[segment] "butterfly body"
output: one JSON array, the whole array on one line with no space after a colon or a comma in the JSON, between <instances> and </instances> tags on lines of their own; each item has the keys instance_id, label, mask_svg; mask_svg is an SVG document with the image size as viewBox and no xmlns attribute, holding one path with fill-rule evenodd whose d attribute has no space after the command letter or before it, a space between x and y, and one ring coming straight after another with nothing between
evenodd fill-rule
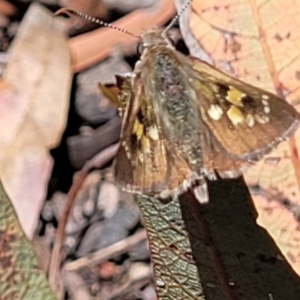
<instances>
[{"instance_id":1,"label":"butterfly body","mask_svg":"<svg viewBox=\"0 0 300 300\"><path fill-rule=\"evenodd\" d=\"M120 145L115 164L115 176L118 183L125 189L135 193L154 195L163 198L177 195L192 187L199 202L208 202L208 195L205 178L216 179L218 175L225 178L233 178L239 176L243 168L247 163L257 160L274 148L277 144L292 133L298 125L300 117L296 110L286 102L273 94L251 86L231 77L196 58L188 57L176 51L172 44L163 31L157 29L153 29L142 34L143 51L140 59L131 75L126 77L118 77L119 97L124 115Z\"/></svg>"}]
</instances>

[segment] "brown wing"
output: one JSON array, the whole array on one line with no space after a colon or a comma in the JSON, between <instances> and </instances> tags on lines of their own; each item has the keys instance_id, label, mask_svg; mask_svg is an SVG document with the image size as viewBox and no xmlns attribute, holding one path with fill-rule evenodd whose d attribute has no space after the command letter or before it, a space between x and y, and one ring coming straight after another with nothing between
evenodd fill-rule
<instances>
[{"instance_id":1,"label":"brown wing","mask_svg":"<svg viewBox=\"0 0 300 300\"><path fill-rule=\"evenodd\" d=\"M159 194L164 198L168 197L173 194L180 193L188 187L188 183L193 181L197 177L191 170L186 162L176 153L175 149L167 148L159 126L159 121L153 110L153 106L151 100L146 98L143 85L136 78L135 83L136 88L128 100L123 122L120 145L115 162L115 177L118 184L126 190L137 193L155 195Z\"/></svg>"},{"instance_id":2,"label":"brown wing","mask_svg":"<svg viewBox=\"0 0 300 300\"><path fill-rule=\"evenodd\" d=\"M100 91L115 107L119 109L120 109L122 113L125 109L127 104L127 100L130 99L131 91L131 77L132 76L124 74L126 75L115 75L117 84L106 84L98 83L98 87Z\"/></svg>"},{"instance_id":3,"label":"brown wing","mask_svg":"<svg viewBox=\"0 0 300 300\"><path fill-rule=\"evenodd\" d=\"M117 75L115 76L116 80L116 84L118 88L119 92L118 93L118 97L119 106L122 110L122 112L125 110L129 100L131 99L132 88L131 87L131 82L132 78L131 74L123 75Z\"/></svg>"},{"instance_id":4,"label":"brown wing","mask_svg":"<svg viewBox=\"0 0 300 300\"><path fill-rule=\"evenodd\" d=\"M202 136L201 141L201 149L203 154L202 159L203 163L202 164L203 169L202 170L206 177L212 180L216 180L217 178L216 174L223 178L236 178L240 176L242 172L247 166L246 162L238 158L228 155L222 147L217 141L210 133L208 129Z\"/></svg>"},{"instance_id":5,"label":"brown wing","mask_svg":"<svg viewBox=\"0 0 300 300\"><path fill-rule=\"evenodd\" d=\"M216 142L214 146L216 154L217 160L222 160L222 154L230 158L227 164L231 165L234 160L251 161L259 159L292 133L298 126L300 117L297 111L288 103L275 95L252 86L233 78L205 63L195 58L187 58L191 61L193 70L191 76L193 80L193 84L200 104L201 118L206 125Z\"/></svg>"}]
</instances>

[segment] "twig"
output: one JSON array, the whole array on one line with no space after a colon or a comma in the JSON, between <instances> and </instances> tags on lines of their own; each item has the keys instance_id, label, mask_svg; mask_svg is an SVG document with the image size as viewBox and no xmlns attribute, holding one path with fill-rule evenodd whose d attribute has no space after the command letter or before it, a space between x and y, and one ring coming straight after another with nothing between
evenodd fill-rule
<instances>
[{"instance_id":1,"label":"twig","mask_svg":"<svg viewBox=\"0 0 300 300\"><path fill-rule=\"evenodd\" d=\"M64 269L66 271L76 271L81 268L95 265L100 263L106 261L111 258L126 252L131 248L141 242L147 239L146 231L143 230L131 236L105 248L89 254L86 256L65 264Z\"/></svg>"},{"instance_id":2,"label":"twig","mask_svg":"<svg viewBox=\"0 0 300 300\"><path fill-rule=\"evenodd\" d=\"M49 282L54 291L59 292L60 288L59 284L61 283L59 273L61 261L61 249L63 241L65 230L66 223L77 193L88 174L90 170L96 166L92 163L96 161L99 168L110 160L116 155L117 145L112 145L97 155L96 154L97 160L93 158L89 161L87 161L82 170L77 173L73 184L68 194L65 208L61 218L59 221L58 227L51 256L49 271Z\"/></svg>"}]
</instances>

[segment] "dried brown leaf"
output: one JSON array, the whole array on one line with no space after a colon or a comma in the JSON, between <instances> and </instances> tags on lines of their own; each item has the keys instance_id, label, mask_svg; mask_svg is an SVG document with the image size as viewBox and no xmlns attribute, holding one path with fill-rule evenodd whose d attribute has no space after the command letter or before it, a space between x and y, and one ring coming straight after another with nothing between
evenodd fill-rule
<instances>
[{"instance_id":1,"label":"dried brown leaf","mask_svg":"<svg viewBox=\"0 0 300 300\"><path fill-rule=\"evenodd\" d=\"M260 1L256 2L248 0L235 1L231 0L221 1L217 0L207 1L198 1L194 0L190 17L183 17L181 21L188 37L186 41L193 55L201 58L247 82L285 97L289 102L294 104L298 101L300 94L299 66L300 62L300 40L299 23L300 3L294 0L284 1ZM245 178L251 190L254 202L259 214L258 223L267 229L295 270L300 274L299 214L297 210L300 204L300 166L298 154L300 129L296 131L294 138L283 143L265 158L247 171Z\"/></svg>"},{"instance_id":2,"label":"dried brown leaf","mask_svg":"<svg viewBox=\"0 0 300 300\"><path fill-rule=\"evenodd\" d=\"M6 190L12 200L24 230L30 239L33 235L42 203L46 194L47 184L51 171L52 161L48 153L49 149L55 147L59 142L66 123L71 76L70 61L68 49L60 28L53 18L51 13L47 11L38 4L34 4L30 8L23 20L17 35L9 51L11 59L5 70L3 78L8 87L1 91L0 130L1 147L0 152L0 175Z\"/></svg>"},{"instance_id":3,"label":"dried brown leaf","mask_svg":"<svg viewBox=\"0 0 300 300\"><path fill-rule=\"evenodd\" d=\"M16 11L16 7L12 4L6 1L2 0L0 0L0 13L7 16L14 14Z\"/></svg>"},{"instance_id":4,"label":"dried brown leaf","mask_svg":"<svg viewBox=\"0 0 300 300\"><path fill-rule=\"evenodd\" d=\"M77 72L99 61L109 55L112 51L114 47L119 46L129 45L137 41L135 38L121 32L112 32L112 29L108 28L100 28L100 29L72 38L69 43L72 55L73 67L74 72ZM146 28L150 28L154 26L160 26L166 22L175 12L173 0L163 0L158 2L156 6L151 9L145 10L136 10L112 24L120 28L123 28L138 35Z\"/></svg>"}]
</instances>

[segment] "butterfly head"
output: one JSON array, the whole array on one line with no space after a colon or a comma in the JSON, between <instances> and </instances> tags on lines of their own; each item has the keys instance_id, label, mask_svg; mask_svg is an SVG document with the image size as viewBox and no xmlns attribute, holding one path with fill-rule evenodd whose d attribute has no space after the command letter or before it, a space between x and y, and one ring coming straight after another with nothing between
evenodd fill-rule
<instances>
[{"instance_id":1,"label":"butterfly head","mask_svg":"<svg viewBox=\"0 0 300 300\"><path fill-rule=\"evenodd\" d=\"M171 21L169 25L164 29L160 29L154 28L146 31L141 35L142 41L142 45L144 49L151 46L166 46L174 49L174 44L172 40L168 37L167 33L170 29L177 21L179 18L183 13L191 4L193 0L188 0L182 8Z\"/></svg>"},{"instance_id":2,"label":"butterfly head","mask_svg":"<svg viewBox=\"0 0 300 300\"><path fill-rule=\"evenodd\" d=\"M175 49L173 41L169 38L168 34L167 34L170 29L177 21L182 14L191 4L193 0L188 0L185 4L181 10L176 15L171 21L169 25L164 29L152 28L154 29L147 30L143 33L141 35L142 43L139 44L138 49L139 54L143 54L141 53L147 48L153 46L165 46L170 48Z\"/></svg>"},{"instance_id":3,"label":"butterfly head","mask_svg":"<svg viewBox=\"0 0 300 300\"><path fill-rule=\"evenodd\" d=\"M171 45L172 47L172 41L171 43L170 39L163 30L155 28L148 30L141 34L141 36L142 42L144 47L148 47L154 45L162 45L166 46Z\"/></svg>"},{"instance_id":4,"label":"butterfly head","mask_svg":"<svg viewBox=\"0 0 300 300\"><path fill-rule=\"evenodd\" d=\"M174 44L173 42L166 33L166 32L160 29L154 28L141 33L141 41L138 46L138 53L141 55L147 48L155 46L161 46L168 47L174 49Z\"/></svg>"}]
</instances>

